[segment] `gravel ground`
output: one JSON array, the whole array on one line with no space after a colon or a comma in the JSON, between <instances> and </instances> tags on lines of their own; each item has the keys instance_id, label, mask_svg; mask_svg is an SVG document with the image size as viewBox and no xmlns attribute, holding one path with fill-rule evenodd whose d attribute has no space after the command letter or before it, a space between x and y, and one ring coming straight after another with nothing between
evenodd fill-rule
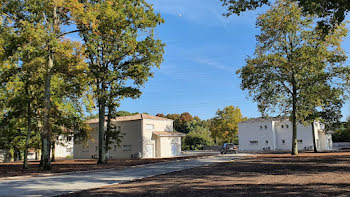
<instances>
[{"instance_id":1,"label":"gravel ground","mask_svg":"<svg viewBox=\"0 0 350 197\"><path fill-rule=\"evenodd\" d=\"M203 154L191 155L180 157L171 158L149 159L140 159L118 160L109 160L107 164L101 165L97 165L97 160L91 159L71 159L57 160L56 162L52 162L52 167L51 171L43 170L39 167L39 161L29 161L29 169L22 169L22 161L17 162L5 163L0 163L0 180L5 179L9 177L24 176L47 176L52 175L58 173L62 173L82 171L96 170L111 169L117 169L117 170L126 168L126 167L139 165L177 160L192 158L214 155L213 153L205 153Z\"/></svg>"},{"instance_id":2,"label":"gravel ground","mask_svg":"<svg viewBox=\"0 0 350 197\"><path fill-rule=\"evenodd\" d=\"M266 154L253 158L249 158L238 160L231 162L201 167L143 179L122 184L118 184L97 189L89 190L76 193L64 196L179 196L183 197L188 196L236 196L289 196L293 195L300 196L350 196L350 153L342 152L344 153L307 153L297 156L293 156L286 154Z\"/></svg>"}]
</instances>

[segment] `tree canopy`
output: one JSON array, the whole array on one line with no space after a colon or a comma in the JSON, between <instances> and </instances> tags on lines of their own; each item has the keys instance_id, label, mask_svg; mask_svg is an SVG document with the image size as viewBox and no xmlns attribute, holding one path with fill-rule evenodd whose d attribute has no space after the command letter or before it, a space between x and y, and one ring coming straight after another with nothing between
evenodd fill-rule
<instances>
[{"instance_id":1,"label":"tree canopy","mask_svg":"<svg viewBox=\"0 0 350 197\"><path fill-rule=\"evenodd\" d=\"M212 120L210 128L212 136L217 145L218 144L229 143L233 143L238 144L238 123L242 121L247 120L246 119L242 114L239 108L231 105L232 106L228 106L221 110L219 109L217 110L216 115Z\"/></svg>"},{"instance_id":2,"label":"tree canopy","mask_svg":"<svg viewBox=\"0 0 350 197\"><path fill-rule=\"evenodd\" d=\"M333 0L331 1L327 0L293 0L293 2L297 2L302 9L303 13L311 15L316 15L322 19L319 23L319 26L323 28L324 30L328 31L328 29L340 24L343 22L347 14L350 10L350 2L346 0ZM223 6L227 8L227 13L224 15L229 16L235 14L239 15L239 14L248 10L253 10L260 7L264 5L270 5L275 1L269 0L220 0L223 4Z\"/></svg>"},{"instance_id":3,"label":"tree canopy","mask_svg":"<svg viewBox=\"0 0 350 197\"><path fill-rule=\"evenodd\" d=\"M338 105L342 103L346 95L346 85L349 79L350 73L350 67L343 65L347 57L341 47L341 43L348 33L344 25L337 25L333 33L327 35L321 40L322 32L315 27L315 20L310 16L303 16L302 11L297 4L287 0L279 0L265 13L259 16L257 22L257 26L261 32L257 37L257 45L254 56L247 59L244 67L238 71L242 80L241 87L244 90L249 90L250 94L258 104L259 109L263 114L268 113L281 113L290 117L293 124L293 142L292 153L297 155L297 122L304 122L318 110L323 110L332 105Z\"/></svg>"},{"instance_id":4,"label":"tree canopy","mask_svg":"<svg viewBox=\"0 0 350 197\"><path fill-rule=\"evenodd\" d=\"M98 103L99 113L99 159L98 163L106 163L106 147L110 137L119 135L112 135L111 128L111 119L116 116L115 111L119 105L120 100L127 97L134 98L138 98L141 94L140 88L153 74L150 68L159 67L163 59L164 45L160 40L155 38L153 30L156 26L164 22L160 15L155 13L151 5L144 0L111 0L101 1L85 0L79 12L75 12L73 16L85 44L90 76L94 79L91 84L93 88L94 96ZM107 129L105 137L104 123L107 114ZM118 137L114 139L118 141Z\"/></svg>"}]
</instances>

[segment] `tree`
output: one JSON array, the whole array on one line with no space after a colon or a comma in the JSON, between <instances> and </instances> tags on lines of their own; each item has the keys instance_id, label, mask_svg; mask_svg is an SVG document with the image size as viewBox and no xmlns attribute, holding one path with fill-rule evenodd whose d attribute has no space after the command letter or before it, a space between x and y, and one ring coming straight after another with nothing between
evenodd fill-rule
<instances>
[{"instance_id":1,"label":"tree","mask_svg":"<svg viewBox=\"0 0 350 197\"><path fill-rule=\"evenodd\" d=\"M71 41L65 38L66 35L74 32L77 30L67 31L63 31L64 27L68 26L73 23L71 15L81 5L78 0L68 1L53 0L37 1L21 1L7 0L1 2L1 20L10 22L1 24L14 29L20 40L12 49L18 55L16 60L17 67L21 69L27 64L27 60L35 57L27 55L40 54L41 60L34 63L30 61L31 68L36 75L40 77L43 82L40 87L43 91L42 102L39 102L40 109L36 110L40 115L42 122L41 136L42 140L42 165L44 169L51 169L50 160L51 138L53 125L52 124L52 108L56 105L54 96L57 95L56 99L66 102L68 100L73 102L77 101L85 90L80 85L88 78L82 77L85 73L86 69L80 43ZM55 82L60 80L65 82L66 86L60 88L55 92L51 89ZM18 40L8 40L8 42L13 44ZM57 97L63 93L64 97Z\"/></svg>"},{"instance_id":2,"label":"tree","mask_svg":"<svg viewBox=\"0 0 350 197\"><path fill-rule=\"evenodd\" d=\"M238 71L242 80L241 89L248 90L250 94L258 104L259 110L264 113L275 112L279 112L289 116L293 125L292 154L298 154L297 143L297 123L301 122L305 123L309 116L313 114L317 108L323 109L330 103L337 103L345 95L346 83L349 78L350 68L343 65L346 58L345 54L341 47L341 43L347 33L344 25L338 26L332 33L321 39L322 33L315 27L312 16L303 17L302 12L296 3L285 0L280 0L265 13L259 16L257 22L257 26L261 30L261 34L257 36L257 45L254 57L249 57L246 61L246 65Z\"/></svg>"},{"instance_id":3,"label":"tree","mask_svg":"<svg viewBox=\"0 0 350 197\"><path fill-rule=\"evenodd\" d=\"M303 13L311 15L316 15L323 19L319 23L319 27L320 27L327 32L331 29L342 23L345 19L346 14L350 11L350 5L349 1L343 0L331 0L333 1L325 0L291 0L297 2L302 9ZM238 15L243 12L249 10L253 10L264 5L269 5L275 1L269 0L220 0L223 4L223 6L227 8L227 13L224 15L229 16L233 14L237 14Z\"/></svg>"},{"instance_id":4,"label":"tree","mask_svg":"<svg viewBox=\"0 0 350 197\"><path fill-rule=\"evenodd\" d=\"M154 38L153 28L164 21L159 14L155 14L152 6L144 0L124 0L120 1L114 0L98 1L84 0L80 11L73 14L82 38L86 47L86 51L91 76L94 80L93 87L95 98L97 99L99 111L99 158L98 163L103 164L107 162L106 157L106 151L105 130L104 126L107 107L109 112L107 118L110 121L112 113L119 104L119 100L126 97L138 97L141 93L138 89L152 76L151 67L159 67L163 59L163 49L164 45L161 41Z\"/></svg>"},{"instance_id":5,"label":"tree","mask_svg":"<svg viewBox=\"0 0 350 197\"><path fill-rule=\"evenodd\" d=\"M191 131L183 138L184 144L183 142L184 149L194 150L198 150L203 149L203 146L209 146L214 145L214 142L211 136L209 129L198 125L195 126L195 127L191 129Z\"/></svg>"},{"instance_id":6,"label":"tree","mask_svg":"<svg viewBox=\"0 0 350 197\"><path fill-rule=\"evenodd\" d=\"M240 108L232 106L227 106L222 110L218 109L216 113L216 116L212 119L210 129L213 138L216 144L229 143L233 143L238 144L238 123L247 119L241 114Z\"/></svg>"},{"instance_id":7,"label":"tree","mask_svg":"<svg viewBox=\"0 0 350 197\"><path fill-rule=\"evenodd\" d=\"M164 117L166 116L162 113L157 113L156 116L159 117Z\"/></svg>"}]
</instances>

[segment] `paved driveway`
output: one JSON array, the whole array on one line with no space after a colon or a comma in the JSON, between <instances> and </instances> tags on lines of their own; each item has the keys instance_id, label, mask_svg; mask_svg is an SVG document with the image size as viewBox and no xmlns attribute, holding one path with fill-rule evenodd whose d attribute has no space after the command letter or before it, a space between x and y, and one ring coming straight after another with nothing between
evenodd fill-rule
<instances>
[{"instance_id":1,"label":"paved driveway","mask_svg":"<svg viewBox=\"0 0 350 197\"><path fill-rule=\"evenodd\" d=\"M36 177L26 178L19 180L12 180L0 181L0 196L53 196L76 191L90 189L113 184L120 183L157 175L164 174L185 169L208 165L220 162L225 162L237 159L243 155L237 154L239 155L222 155L209 157L205 158L184 160L175 161L151 164L141 166L131 167L127 169L118 171L114 170L109 170L86 172L81 172L72 174L51 176L49 177Z\"/></svg>"}]
</instances>

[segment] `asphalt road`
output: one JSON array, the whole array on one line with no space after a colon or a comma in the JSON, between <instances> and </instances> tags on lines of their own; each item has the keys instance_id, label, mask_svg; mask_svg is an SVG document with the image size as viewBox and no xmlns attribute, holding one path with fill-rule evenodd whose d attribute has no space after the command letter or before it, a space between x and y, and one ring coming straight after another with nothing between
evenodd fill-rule
<instances>
[{"instance_id":1,"label":"asphalt road","mask_svg":"<svg viewBox=\"0 0 350 197\"><path fill-rule=\"evenodd\" d=\"M183 160L150 164L128 168L124 170L116 170L90 171L63 175L58 175L46 177L31 177L18 180L10 180L0 181L0 196L54 196L67 193L83 190L101 187L103 186L130 181L172 172L221 162L226 162L237 159L245 155L238 154L236 155L221 155L208 157L204 158Z\"/></svg>"}]
</instances>

